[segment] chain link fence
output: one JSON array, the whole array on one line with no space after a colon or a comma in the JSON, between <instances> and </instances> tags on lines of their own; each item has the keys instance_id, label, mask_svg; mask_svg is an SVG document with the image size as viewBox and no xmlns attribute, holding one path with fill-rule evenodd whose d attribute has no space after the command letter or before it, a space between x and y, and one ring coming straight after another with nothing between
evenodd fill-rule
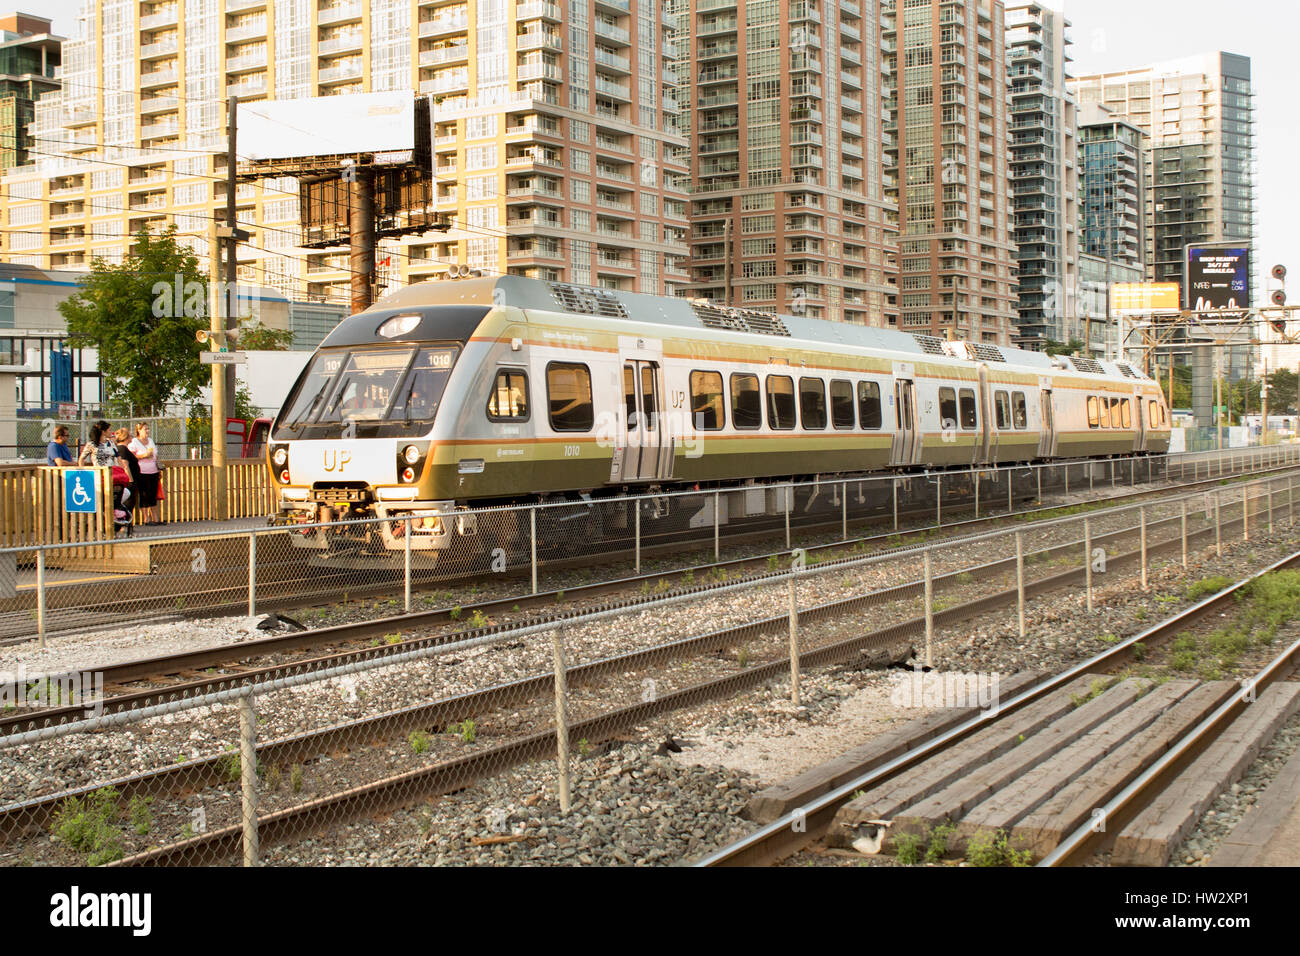
<instances>
[{"instance_id":1,"label":"chain link fence","mask_svg":"<svg viewBox=\"0 0 1300 956\"><path fill-rule=\"evenodd\" d=\"M940 642L965 640L959 622L996 612L1020 614L1041 594L1068 591L1089 611L1100 588L1148 586L1148 574L1163 564L1189 568L1188 555L1295 522L1295 480L1285 476L1244 481L1147 503L1053 516L933 543L919 542L865 554L857 540L819 551L793 550L738 578L715 572L706 580L668 579L629 605L583 609L556 597L551 609L494 631L490 618L465 620L423 641L397 631L379 639L392 653L338 663L302 663L271 679L242 683L237 672L189 699L145 703L118 713L103 711L103 687L90 672L5 676L5 709L30 708L37 724L11 725L0 743L0 862L37 865L128 863L197 864L257 863L267 847L450 793L539 759L556 759L554 798L565 812L575 796L574 761L665 711L690 708L774 681L798 705L802 672L885 648L912 647L918 663L933 662ZM84 712L62 725L39 727L39 709L59 705L81 706ZM499 833L472 838L487 843L517 839L502 810Z\"/></svg>"},{"instance_id":2,"label":"chain link fence","mask_svg":"<svg viewBox=\"0 0 1300 956\"><path fill-rule=\"evenodd\" d=\"M459 511L435 515L170 534L138 534L126 540L0 549L0 638L44 637L56 633L164 625L163 634L215 617L255 618L275 611L309 627L437 609L453 609L587 589L619 581L644 593L691 582L695 575L716 575L757 556L875 536L879 537L1040 509L1045 498L1067 507L1159 482L1205 480L1296 462L1300 445L1166 458L1140 458L769 485Z\"/></svg>"}]
</instances>

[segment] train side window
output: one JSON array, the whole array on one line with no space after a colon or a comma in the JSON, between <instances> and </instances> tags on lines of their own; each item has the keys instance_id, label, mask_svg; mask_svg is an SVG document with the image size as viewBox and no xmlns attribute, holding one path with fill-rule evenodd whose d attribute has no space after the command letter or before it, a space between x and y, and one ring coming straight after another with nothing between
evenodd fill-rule
<instances>
[{"instance_id":1,"label":"train side window","mask_svg":"<svg viewBox=\"0 0 1300 956\"><path fill-rule=\"evenodd\" d=\"M882 412L879 383L862 381L858 383L858 401L860 425L863 429L872 430L878 430L882 428Z\"/></svg>"},{"instance_id":2,"label":"train side window","mask_svg":"<svg viewBox=\"0 0 1300 956\"><path fill-rule=\"evenodd\" d=\"M526 373L521 369L503 369L498 371L492 391L487 404L487 418L495 422L518 422L527 421L529 417L528 387Z\"/></svg>"},{"instance_id":3,"label":"train side window","mask_svg":"<svg viewBox=\"0 0 1300 956\"><path fill-rule=\"evenodd\" d=\"M1132 421L1131 404L1128 398L1120 399L1120 410L1122 425L1123 428L1128 429L1132 427Z\"/></svg>"},{"instance_id":4,"label":"train side window","mask_svg":"<svg viewBox=\"0 0 1300 956\"><path fill-rule=\"evenodd\" d=\"M940 426L943 430L956 429L958 425L956 391L952 388L943 387L939 389Z\"/></svg>"},{"instance_id":5,"label":"train side window","mask_svg":"<svg viewBox=\"0 0 1300 956\"><path fill-rule=\"evenodd\" d=\"M970 389L963 389L959 392L961 416L961 427L966 430L972 430L978 427L975 393Z\"/></svg>"},{"instance_id":6,"label":"train side window","mask_svg":"<svg viewBox=\"0 0 1300 956\"><path fill-rule=\"evenodd\" d=\"M775 430L793 430L796 424L796 414L793 378L789 376L769 375L767 379L768 426Z\"/></svg>"},{"instance_id":7,"label":"train side window","mask_svg":"<svg viewBox=\"0 0 1300 956\"><path fill-rule=\"evenodd\" d=\"M1100 427L1099 403L1097 396L1087 396L1087 407L1088 423L1090 428L1095 429Z\"/></svg>"},{"instance_id":8,"label":"train side window","mask_svg":"<svg viewBox=\"0 0 1300 956\"><path fill-rule=\"evenodd\" d=\"M856 422L854 406L853 384L846 380L832 380L830 387L831 417L834 428L839 429L854 429Z\"/></svg>"},{"instance_id":9,"label":"train side window","mask_svg":"<svg viewBox=\"0 0 1300 956\"><path fill-rule=\"evenodd\" d=\"M996 427L999 429L1008 429L1010 426L1010 417L1008 392L1000 390L995 392L994 398Z\"/></svg>"},{"instance_id":10,"label":"train side window","mask_svg":"<svg viewBox=\"0 0 1300 956\"><path fill-rule=\"evenodd\" d=\"M730 377L731 393L732 423L736 429L759 429L762 424L762 402L757 375L746 373L734 373Z\"/></svg>"},{"instance_id":11,"label":"train side window","mask_svg":"<svg viewBox=\"0 0 1300 956\"><path fill-rule=\"evenodd\" d=\"M690 376L690 381L693 421L695 428L702 430L719 430L724 427L725 419L722 376L720 372L693 371Z\"/></svg>"},{"instance_id":12,"label":"train side window","mask_svg":"<svg viewBox=\"0 0 1300 956\"><path fill-rule=\"evenodd\" d=\"M1122 427L1122 418L1120 405L1122 400L1116 398L1109 399L1110 407L1110 427L1118 429Z\"/></svg>"},{"instance_id":13,"label":"train side window","mask_svg":"<svg viewBox=\"0 0 1300 956\"><path fill-rule=\"evenodd\" d=\"M591 377L589 369L585 364L554 362L547 365L547 387L550 424L555 431L578 432L590 431L594 423L594 409L592 399Z\"/></svg>"},{"instance_id":14,"label":"train side window","mask_svg":"<svg viewBox=\"0 0 1300 956\"><path fill-rule=\"evenodd\" d=\"M1159 414L1157 410L1158 407L1155 401L1149 401L1148 419L1149 425L1153 428L1158 427L1159 421Z\"/></svg>"},{"instance_id":15,"label":"train side window","mask_svg":"<svg viewBox=\"0 0 1300 956\"><path fill-rule=\"evenodd\" d=\"M1019 430L1027 429L1028 425L1027 418L1027 402L1025 393L1018 391L1012 393L1013 413L1013 423L1015 428Z\"/></svg>"},{"instance_id":16,"label":"train side window","mask_svg":"<svg viewBox=\"0 0 1300 956\"><path fill-rule=\"evenodd\" d=\"M1110 413L1110 400L1104 396L1100 396L1099 401L1101 428L1111 428L1113 425Z\"/></svg>"},{"instance_id":17,"label":"train side window","mask_svg":"<svg viewBox=\"0 0 1300 956\"><path fill-rule=\"evenodd\" d=\"M1160 406L1160 411L1161 425L1164 426L1168 424L1167 412L1164 406Z\"/></svg>"},{"instance_id":18,"label":"train side window","mask_svg":"<svg viewBox=\"0 0 1300 956\"><path fill-rule=\"evenodd\" d=\"M801 377L799 385L800 391L800 410L804 430L818 430L825 429L827 420L825 383L819 378Z\"/></svg>"}]
</instances>

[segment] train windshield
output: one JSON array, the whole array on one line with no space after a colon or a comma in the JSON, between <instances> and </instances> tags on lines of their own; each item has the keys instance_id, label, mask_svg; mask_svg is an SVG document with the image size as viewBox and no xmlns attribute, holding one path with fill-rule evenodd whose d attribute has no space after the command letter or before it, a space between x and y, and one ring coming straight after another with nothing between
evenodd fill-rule
<instances>
[{"instance_id":1,"label":"train windshield","mask_svg":"<svg viewBox=\"0 0 1300 956\"><path fill-rule=\"evenodd\" d=\"M398 437L425 432L434 419L458 351L455 347L427 347L423 348L318 352L301 378L278 423L276 438L334 437L344 425L351 425L357 437Z\"/></svg>"}]
</instances>

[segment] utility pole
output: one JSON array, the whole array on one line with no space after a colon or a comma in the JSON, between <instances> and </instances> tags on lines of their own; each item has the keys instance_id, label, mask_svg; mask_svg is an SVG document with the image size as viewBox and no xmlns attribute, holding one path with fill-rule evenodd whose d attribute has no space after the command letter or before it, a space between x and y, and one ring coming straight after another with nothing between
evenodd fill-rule
<instances>
[{"instance_id":1,"label":"utility pole","mask_svg":"<svg viewBox=\"0 0 1300 956\"><path fill-rule=\"evenodd\" d=\"M238 320L234 291L237 274L237 243L249 239L249 233L236 226L236 96L228 98L227 133L227 222L214 228L215 240L210 259L212 263L210 325L211 346L220 352L235 343ZM228 518L226 421L235 393L235 375L233 366L213 363L212 368L212 443L213 477L211 488L210 514L216 521Z\"/></svg>"},{"instance_id":2,"label":"utility pole","mask_svg":"<svg viewBox=\"0 0 1300 956\"><path fill-rule=\"evenodd\" d=\"M351 287L351 308L354 313L362 312L372 304L374 284L375 255L374 173L372 169L363 167L359 163L352 168L349 216Z\"/></svg>"},{"instance_id":3,"label":"utility pole","mask_svg":"<svg viewBox=\"0 0 1300 956\"><path fill-rule=\"evenodd\" d=\"M1261 380L1261 414L1262 418L1261 431L1261 445L1268 445L1269 428L1268 419L1269 410L1268 385L1268 365L1266 357L1263 362L1263 376Z\"/></svg>"}]
</instances>

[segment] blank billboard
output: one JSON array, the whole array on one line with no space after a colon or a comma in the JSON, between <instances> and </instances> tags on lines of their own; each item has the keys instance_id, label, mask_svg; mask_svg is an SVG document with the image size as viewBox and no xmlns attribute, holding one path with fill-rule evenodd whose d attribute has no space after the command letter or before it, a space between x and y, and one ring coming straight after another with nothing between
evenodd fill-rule
<instances>
[{"instance_id":1,"label":"blank billboard","mask_svg":"<svg viewBox=\"0 0 1300 956\"><path fill-rule=\"evenodd\" d=\"M415 147L415 97L411 90L257 102L239 105L237 111L237 148L241 158L250 161L273 160L408 150Z\"/></svg>"}]
</instances>

